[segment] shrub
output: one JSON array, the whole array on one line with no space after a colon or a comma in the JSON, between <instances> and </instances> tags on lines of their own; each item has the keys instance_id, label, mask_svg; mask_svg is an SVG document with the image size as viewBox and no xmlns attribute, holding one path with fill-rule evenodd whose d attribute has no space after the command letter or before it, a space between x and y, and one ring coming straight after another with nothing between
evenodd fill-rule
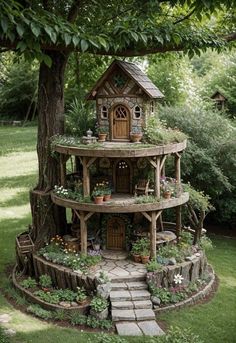
<instances>
[{"instance_id":1,"label":"shrub","mask_svg":"<svg viewBox=\"0 0 236 343\"><path fill-rule=\"evenodd\" d=\"M0 343L10 343L10 341L6 334L5 334L4 330L0 325Z\"/></svg>"},{"instance_id":2,"label":"shrub","mask_svg":"<svg viewBox=\"0 0 236 343\"><path fill-rule=\"evenodd\" d=\"M41 290L34 292L34 296L35 295L41 299L42 301L47 302L51 304L58 304L60 301L60 299L58 295L52 292L45 292Z\"/></svg>"},{"instance_id":3,"label":"shrub","mask_svg":"<svg viewBox=\"0 0 236 343\"><path fill-rule=\"evenodd\" d=\"M50 276L46 274L44 274L40 276L39 279L39 283L41 287L46 288L50 288L52 285L52 280Z\"/></svg>"},{"instance_id":4,"label":"shrub","mask_svg":"<svg viewBox=\"0 0 236 343\"><path fill-rule=\"evenodd\" d=\"M103 334L96 335L96 343L128 343L128 341L124 338L122 338L118 336L114 335L109 335L105 334L101 333ZM88 338L88 343L93 343L93 339Z\"/></svg>"},{"instance_id":5,"label":"shrub","mask_svg":"<svg viewBox=\"0 0 236 343\"><path fill-rule=\"evenodd\" d=\"M87 316L81 314L77 312L72 312L70 315L70 321L72 325L85 325L87 322Z\"/></svg>"},{"instance_id":6,"label":"shrub","mask_svg":"<svg viewBox=\"0 0 236 343\"><path fill-rule=\"evenodd\" d=\"M27 311L31 313L40 318L47 320L47 319L51 319L53 316L52 311L49 311L42 308L38 305L30 305L27 309Z\"/></svg>"},{"instance_id":7,"label":"shrub","mask_svg":"<svg viewBox=\"0 0 236 343\"><path fill-rule=\"evenodd\" d=\"M91 309L95 311L96 312L101 312L107 308L108 306L108 301L105 299L98 296L94 296L92 300L90 306L91 304Z\"/></svg>"},{"instance_id":8,"label":"shrub","mask_svg":"<svg viewBox=\"0 0 236 343\"><path fill-rule=\"evenodd\" d=\"M36 280L30 277L28 277L28 278L24 280L21 283L20 281L20 285L24 288L28 289L29 288L35 288L37 285Z\"/></svg>"},{"instance_id":9,"label":"shrub","mask_svg":"<svg viewBox=\"0 0 236 343\"><path fill-rule=\"evenodd\" d=\"M199 336L192 333L190 328L187 328L171 327L170 331L164 336L163 337L163 343L204 343L199 337Z\"/></svg>"},{"instance_id":10,"label":"shrub","mask_svg":"<svg viewBox=\"0 0 236 343\"><path fill-rule=\"evenodd\" d=\"M148 272L153 272L159 270L163 269L162 268L162 265L159 263L154 259L153 259L146 264L146 268Z\"/></svg>"},{"instance_id":11,"label":"shrub","mask_svg":"<svg viewBox=\"0 0 236 343\"><path fill-rule=\"evenodd\" d=\"M53 319L62 321L63 320L67 320L69 315L68 314L65 310L61 309L60 309L58 310L57 310L53 312L52 313L52 317Z\"/></svg>"},{"instance_id":12,"label":"shrub","mask_svg":"<svg viewBox=\"0 0 236 343\"><path fill-rule=\"evenodd\" d=\"M211 240L210 238L206 236L202 236L200 240L200 243L199 244L202 250L203 249L205 251L213 249L213 245Z\"/></svg>"}]
</instances>

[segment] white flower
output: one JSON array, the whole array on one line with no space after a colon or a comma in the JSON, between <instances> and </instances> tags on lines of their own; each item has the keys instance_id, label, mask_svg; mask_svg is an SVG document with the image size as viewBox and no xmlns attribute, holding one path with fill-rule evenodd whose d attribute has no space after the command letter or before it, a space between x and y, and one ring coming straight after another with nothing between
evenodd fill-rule
<instances>
[{"instance_id":1,"label":"white flower","mask_svg":"<svg viewBox=\"0 0 236 343\"><path fill-rule=\"evenodd\" d=\"M174 276L174 283L177 284L181 284L183 279L185 279L181 276L183 275L177 274Z\"/></svg>"}]
</instances>

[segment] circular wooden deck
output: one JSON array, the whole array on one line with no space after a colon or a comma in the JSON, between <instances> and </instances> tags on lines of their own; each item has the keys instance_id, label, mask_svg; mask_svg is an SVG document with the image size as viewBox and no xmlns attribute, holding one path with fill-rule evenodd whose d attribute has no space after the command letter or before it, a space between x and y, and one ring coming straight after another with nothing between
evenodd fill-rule
<instances>
[{"instance_id":1,"label":"circular wooden deck","mask_svg":"<svg viewBox=\"0 0 236 343\"><path fill-rule=\"evenodd\" d=\"M118 194L114 194L110 202L105 202L101 205L97 205L94 203L79 203L72 200L59 197L52 192L51 195L52 201L57 205L81 211L93 212L106 213L125 213L144 212L160 210L174 207L179 206L185 203L189 200L189 194L186 192L181 194L181 196L176 198L172 198L167 200L164 199L158 202L154 203L146 203L136 204L135 202L136 198L132 195Z\"/></svg>"},{"instance_id":2,"label":"circular wooden deck","mask_svg":"<svg viewBox=\"0 0 236 343\"><path fill-rule=\"evenodd\" d=\"M153 156L159 156L166 155L183 151L186 147L187 143L187 139L182 142L178 143L174 143L165 145L151 146L147 144L145 148L145 144L125 143L117 143L111 142L99 143L99 145L93 145L93 144L76 147L72 146L55 145L54 150L59 153L67 155L81 156L92 157L99 157L122 158L142 157Z\"/></svg>"}]
</instances>

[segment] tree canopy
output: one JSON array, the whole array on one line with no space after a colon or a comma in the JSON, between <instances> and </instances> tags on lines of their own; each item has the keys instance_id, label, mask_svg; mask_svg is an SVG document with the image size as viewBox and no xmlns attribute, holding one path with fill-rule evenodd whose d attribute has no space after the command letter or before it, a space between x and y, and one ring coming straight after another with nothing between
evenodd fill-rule
<instances>
[{"instance_id":1,"label":"tree canopy","mask_svg":"<svg viewBox=\"0 0 236 343\"><path fill-rule=\"evenodd\" d=\"M34 56L48 65L52 62L44 50L71 51L75 50L83 52L87 51L94 54L128 56L143 55L151 53L171 51L185 51L191 56L210 47L220 49L224 47L226 43L236 39L235 16L236 0L215 1L205 0L174 0L170 1L162 0L140 0L114 1L106 0L102 2L98 0L87 1L83 0L56 1L52 0L31 1L25 0L2 0L0 4L0 45L3 49L13 49L30 57Z\"/></svg>"}]
</instances>

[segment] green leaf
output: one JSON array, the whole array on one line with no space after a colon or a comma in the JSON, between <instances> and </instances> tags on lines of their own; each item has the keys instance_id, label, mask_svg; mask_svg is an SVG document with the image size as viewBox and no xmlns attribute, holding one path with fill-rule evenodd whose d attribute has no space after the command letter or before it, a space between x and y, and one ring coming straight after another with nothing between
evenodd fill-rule
<instances>
[{"instance_id":1,"label":"green leaf","mask_svg":"<svg viewBox=\"0 0 236 343\"><path fill-rule=\"evenodd\" d=\"M98 37L98 40L101 45L106 49L107 48L107 44L106 40L102 37Z\"/></svg>"},{"instance_id":2,"label":"green leaf","mask_svg":"<svg viewBox=\"0 0 236 343\"><path fill-rule=\"evenodd\" d=\"M27 46L25 42L21 41L19 42L18 43L16 47L16 49L19 49L22 53L26 48Z\"/></svg>"},{"instance_id":3,"label":"green leaf","mask_svg":"<svg viewBox=\"0 0 236 343\"><path fill-rule=\"evenodd\" d=\"M147 36L145 34L141 33L139 33L140 36L144 43L147 43Z\"/></svg>"},{"instance_id":4,"label":"green leaf","mask_svg":"<svg viewBox=\"0 0 236 343\"><path fill-rule=\"evenodd\" d=\"M89 46L87 41L83 39L82 39L80 43L82 52L85 52L88 48Z\"/></svg>"},{"instance_id":5,"label":"green leaf","mask_svg":"<svg viewBox=\"0 0 236 343\"><path fill-rule=\"evenodd\" d=\"M33 22L31 24L31 30L34 35L34 36L38 37L39 36L41 31L40 27Z\"/></svg>"},{"instance_id":6,"label":"green leaf","mask_svg":"<svg viewBox=\"0 0 236 343\"><path fill-rule=\"evenodd\" d=\"M25 31L24 27L19 23L18 22L16 29L19 36L22 37Z\"/></svg>"},{"instance_id":7,"label":"green leaf","mask_svg":"<svg viewBox=\"0 0 236 343\"><path fill-rule=\"evenodd\" d=\"M157 35L155 37L157 41L161 43L162 45L163 43L164 42L162 37Z\"/></svg>"},{"instance_id":8,"label":"green leaf","mask_svg":"<svg viewBox=\"0 0 236 343\"><path fill-rule=\"evenodd\" d=\"M6 17L2 17L1 20L1 25L4 33L6 33L8 28L8 21Z\"/></svg>"},{"instance_id":9,"label":"green leaf","mask_svg":"<svg viewBox=\"0 0 236 343\"><path fill-rule=\"evenodd\" d=\"M50 68L52 64L52 59L47 55L43 54L43 57L42 55L44 63Z\"/></svg>"},{"instance_id":10,"label":"green leaf","mask_svg":"<svg viewBox=\"0 0 236 343\"><path fill-rule=\"evenodd\" d=\"M71 42L71 36L67 33L65 33L64 36L66 46L68 46Z\"/></svg>"},{"instance_id":11,"label":"green leaf","mask_svg":"<svg viewBox=\"0 0 236 343\"><path fill-rule=\"evenodd\" d=\"M75 47L77 47L80 41L80 38L76 36L73 36L72 39L72 41Z\"/></svg>"},{"instance_id":12,"label":"green leaf","mask_svg":"<svg viewBox=\"0 0 236 343\"><path fill-rule=\"evenodd\" d=\"M15 34L13 32L9 32L8 31L7 36L10 40L12 43L15 39Z\"/></svg>"},{"instance_id":13,"label":"green leaf","mask_svg":"<svg viewBox=\"0 0 236 343\"><path fill-rule=\"evenodd\" d=\"M137 33L136 33L132 31L130 33L133 39L137 42L139 38Z\"/></svg>"},{"instance_id":14,"label":"green leaf","mask_svg":"<svg viewBox=\"0 0 236 343\"><path fill-rule=\"evenodd\" d=\"M53 43L55 44L57 39L57 33L53 31L54 32L52 32L50 37Z\"/></svg>"}]
</instances>

